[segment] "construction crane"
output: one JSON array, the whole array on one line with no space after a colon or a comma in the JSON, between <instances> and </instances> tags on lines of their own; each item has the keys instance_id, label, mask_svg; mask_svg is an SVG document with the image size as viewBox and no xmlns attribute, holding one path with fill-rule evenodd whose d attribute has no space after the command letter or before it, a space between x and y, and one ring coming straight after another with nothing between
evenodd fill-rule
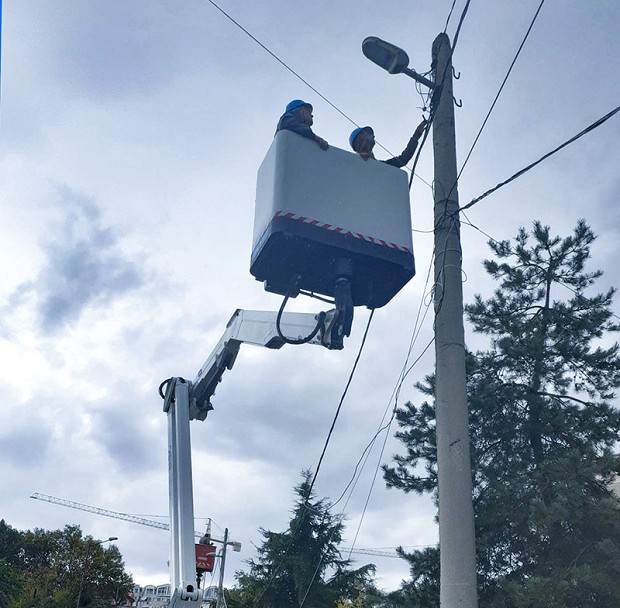
<instances>
[{"instance_id":1,"label":"construction crane","mask_svg":"<svg viewBox=\"0 0 620 608\"><path fill-rule=\"evenodd\" d=\"M386 557L397 558L401 558L401 555L393 551L386 551L371 549L361 549L349 548L345 547L341 549L341 553L347 553L362 554L366 555Z\"/></svg>"},{"instance_id":2,"label":"construction crane","mask_svg":"<svg viewBox=\"0 0 620 608\"><path fill-rule=\"evenodd\" d=\"M133 515L100 508L73 501L35 492L29 497L34 499L41 500L51 503L108 517L164 530L169 530L169 524L148 519ZM229 542L234 551L241 551L241 543L237 542ZM195 537L200 539L204 536L204 532L194 531ZM212 541L222 543L222 540L211 538Z\"/></svg>"},{"instance_id":3,"label":"construction crane","mask_svg":"<svg viewBox=\"0 0 620 608\"><path fill-rule=\"evenodd\" d=\"M152 520L134 515L104 509L65 499L39 493L33 493L30 498L41 500L51 503L108 517L164 530L169 530L169 524ZM371 549L359 549L344 547L341 553L352 553L397 558L401 557L398 553L391 551L382 551ZM231 545L234 551L240 551L241 543L236 542L232 542ZM195 531L196 538L202 538L204 533ZM220 540L211 538L215 542L223 542Z\"/></svg>"}]
</instances>

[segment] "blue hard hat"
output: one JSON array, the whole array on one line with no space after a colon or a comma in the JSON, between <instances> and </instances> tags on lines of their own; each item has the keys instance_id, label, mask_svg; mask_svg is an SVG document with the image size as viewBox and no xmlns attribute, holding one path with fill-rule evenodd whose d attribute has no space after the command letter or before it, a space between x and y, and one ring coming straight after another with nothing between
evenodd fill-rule
<instances>
[{"instance_id":1,"label":"blue hard hat","mask_svg":"<svg viewBox=\"0 0 620 608\"><path fill-rule=\"evenodd\" d=\"M313 108L311 104L299 99L295 99L297 100L293 100L287 104L286 108L286 112L288 112L298 107L304 106L308 107L311 112L313 111Z\"/></svg>"},{"instance_id":2,"label":"blue hard hat","mask_svg":"<svg viewBox=\"0 0 620 608\"><path fill-rule=\"evenodd\" d=\"M349 143L352 148L355 140L358 135L363 131L369 132L370 134L374 135L374 133L373 129L369 126L364 126L366 127L359 127L353 130L350 135L349 138Z\"/></svg>"}]
</instances>

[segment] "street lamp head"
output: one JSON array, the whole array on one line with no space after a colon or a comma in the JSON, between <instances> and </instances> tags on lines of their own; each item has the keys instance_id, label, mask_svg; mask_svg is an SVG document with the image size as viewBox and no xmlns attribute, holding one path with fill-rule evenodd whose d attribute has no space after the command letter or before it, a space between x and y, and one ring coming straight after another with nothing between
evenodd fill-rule
<instances>
[{"instance_id":1,"label":"street lamp head","mask_svg":"<svg viewBox=\"0 0 620 608\"><path fill-rule=\"evenodd\" d=\"M370 60L392 74L402 73L409 64L409 58L406 52L402 49L377 37L371 36L363 40L362 47L363 54Z\"/></svg>"},{"instance_id":2,"label":"street lamp head","mask_svg":"<svg viewBox=\"0 0 620 608\"><path fill-rule=\"evenodd\" d=\"M110 538L99 540L88 540L88 544L91 545L97 545L113 541L118 540L118 537L108 537Z\"/></svg>"}]
</instances>

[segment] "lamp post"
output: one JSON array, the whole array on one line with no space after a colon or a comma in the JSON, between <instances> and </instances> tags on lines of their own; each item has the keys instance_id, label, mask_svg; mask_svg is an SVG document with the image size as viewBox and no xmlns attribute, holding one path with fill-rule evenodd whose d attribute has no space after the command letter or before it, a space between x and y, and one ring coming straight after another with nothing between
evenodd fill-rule
<instances>
[{"instance_id":1,"label":"lamp post","mask_svg":"<svg viewBox=\"0 0 620 608\"><path fill-rule=\"evenodd\" d=\"M90 552L91 547L95 545L99 545L104 543L113 541L118 540L118 537L108 537L110 538L95 541L91 539L87 540L86 549L82 565L82 569L79 589L76 604L76 608L79 608L85 577L86 572L88 565L88 560Z\"/></svg>"},{"instance_id":2,"label":"lamp post","mask_svg":"<svg viewBox=\"0 0 620 608\"><path fill-rule=\"evenodd\" d=\"M409 59L406 52L394 45L375 37L366 38L362 45L363 55L392 74L402 73L434 90L432 105L434 160L435 311L436 388L435 393L439 514L440 576L440 608L477 608L475 540L466 386L460 230L457 182L454 112L452 92L452 52L447 34L440 34L435 40L432 53L434 76L433 83L408 67Z\"/></svg>"}]
</instances>

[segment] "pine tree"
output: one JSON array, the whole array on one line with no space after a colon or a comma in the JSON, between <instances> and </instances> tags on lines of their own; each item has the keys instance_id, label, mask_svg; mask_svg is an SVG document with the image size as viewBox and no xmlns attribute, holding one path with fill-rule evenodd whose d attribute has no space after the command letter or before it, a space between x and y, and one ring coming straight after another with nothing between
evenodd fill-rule
<instances>
[{"instance_id":1,"label":"pine tree","mask_svg":"<svg viewBox=\"0 0 620 608\"><path fill-rule=\"evenodd\" d=\"M584 271L595 236L582 220L567 238L551 237L550 229L535 221L531 235L521 228L514 243L507 241L489 243L497 259L483 262L487 271L500 285L490 300L477 296L465 312L475 331L490 336L489 350L469 354L467 363L478 565L482 606L529 607L611 607L620 605L620 508L608 486L620 469L614 447L620 436L620 413L611 403L620 382L619 346L609 339L619 328L610 309L615 289L589 297L586 292L603 273ZM387 485L418 492L436 491L436 446L434 408L427 401L417 408L410 403L396 413L401 430L396 434L406 447L406 455L396 455L394 467L384 467ZM433 376L418 386L429 398L434 394ZM420 474L419 465L424 465L426 474Z\"/></svg>"},{"instance_id":2,"label":"pine tree","mask_svg":"<svg viewBox=\"0 0 620 608\"><path fill-rule=\"evenodd\" d=\"M237 585L227 597L228 608L272 608L302 606L309 608L335 608L340 600L353 600L359 596L359 587L368 582L375 566L369 565L354 570L350 569L350 560L342 558L338 546L342 539L343 524L341 518L329 512L330 505L325 499L317 500L311 491L311 473L305 470L302 474L302 481L295 489L296 499L288 529L283 534L261 529L264 541L258 548L258 559L249 561L250 572L236 572Z\"/></svg>"}]
</instances>

